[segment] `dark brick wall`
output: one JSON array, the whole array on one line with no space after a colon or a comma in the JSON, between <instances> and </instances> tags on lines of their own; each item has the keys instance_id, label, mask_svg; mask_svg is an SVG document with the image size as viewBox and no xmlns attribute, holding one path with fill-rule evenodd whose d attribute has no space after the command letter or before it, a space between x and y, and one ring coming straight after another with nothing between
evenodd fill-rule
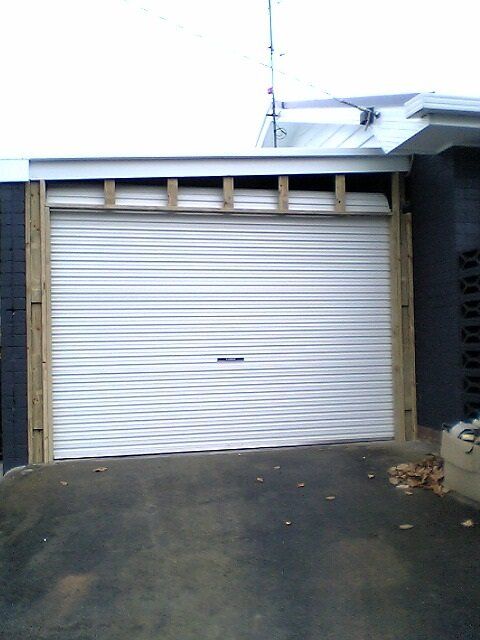
<instances>
[{"instance_id":1,"label":"dark brick wall","mask_svg":"<svg viewBox=\"0 0 480 640\"><path fill-rule=\"evenodd\" d=\"M463 417L463 383L461 325L461 297L459 283L459 254L464 251L480 247L480 150L455 148L436 156L417 156L408 183L410 203L413 214L414 279L418 421L420 425L439 429L443 423Z\"/></svg>"},{"instance_id":2,"label":"dark brick wall","mask_svg":"<svg viewBox=\"0 0 480 640\"><path fill-rule=\"evenodd\" d=\"M1 238L0 253L0 274L2 350L1 367L1 413L4 471L19 465L26 464L28 457L27 434L27 370L26 347L25 290L25 185L21 183L2 183L0 187L0 234Z\"/></svg>"}]
</instances>

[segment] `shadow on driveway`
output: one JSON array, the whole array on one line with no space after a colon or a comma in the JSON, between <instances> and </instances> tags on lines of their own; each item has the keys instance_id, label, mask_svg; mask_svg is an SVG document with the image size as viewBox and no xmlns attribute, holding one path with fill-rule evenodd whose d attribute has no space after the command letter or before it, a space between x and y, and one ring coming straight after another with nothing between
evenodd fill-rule
<instances>
[{"instance_id":1,"label":"shadow on driveway","mask_svg":"<svg viewBox=\"0 0 480 640\"><path fill-rule=\"evenodd\" d=\"M385 470L394 463L421 458L425 450L418 445L380 444L298 448L212 454L72 461L15 472L0 482L0 637L27 640L217 640L464 640L480 638L480 520L478 512L448 496L442 498L418 489L411 497L389 485ZM460 522L472 517L479 525L466 530ZM410 531L397 528L406 522L415 525ZM108 466L107 472L94 473L98 466Z\"/></svg>"}]
</instances>

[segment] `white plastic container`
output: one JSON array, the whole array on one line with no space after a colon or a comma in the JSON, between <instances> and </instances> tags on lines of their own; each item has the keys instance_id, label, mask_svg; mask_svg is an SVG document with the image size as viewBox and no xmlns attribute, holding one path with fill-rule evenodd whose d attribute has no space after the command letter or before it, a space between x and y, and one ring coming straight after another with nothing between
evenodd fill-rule
<instances>
[{"instance_id":1,"label":"white plastic container","mask_svg":"<svg viewBox=\"0 0 480 640\"><path fill-rule=\"evenodd\" d=\"M474 428L479 425L461 422L456 425L449 431L443 431L442 435L441 454L444 459L445 463L444 469L445 475L444 483L445 487L480 503L480 445L478 441L474 442L462 440L459 436L465 431Z\"/></svg>"}]
</instances>

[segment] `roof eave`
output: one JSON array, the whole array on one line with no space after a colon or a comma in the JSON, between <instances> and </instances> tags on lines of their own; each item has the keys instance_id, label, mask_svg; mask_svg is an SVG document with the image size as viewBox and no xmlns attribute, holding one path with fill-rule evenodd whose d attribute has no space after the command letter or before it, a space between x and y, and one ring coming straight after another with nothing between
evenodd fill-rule
<instances>
[{"instance_id":1,"label":"roof eave","mask_svg":"<svg viewBox=\"0 0 480 640\"><path fill-rule=\"evenodd\" d=\"M29 164L29 179L34 180L63 180L163 178L170 177L213 177L232 176L324 174L347 173L373 173L399 171L407 171L409 167L409 160L407 156L387 156L381 151L374 149L337 149L317 151L310 149L266 149L242 155L231 155L153 158L113 158L39 159L31 160Z\"/></svg>"},{"instance_id":2,"label":"roof eave","mask_svg":"<svg viewBox=\"0 0 480 640\"><path fill-rule=\"evenodd\" d=\"M405 102L405 118L419 118L431 115L443 115L465 117L480 118L480 98L451 96L439 94L420 94Z\"/></svg>"}]
</instances>

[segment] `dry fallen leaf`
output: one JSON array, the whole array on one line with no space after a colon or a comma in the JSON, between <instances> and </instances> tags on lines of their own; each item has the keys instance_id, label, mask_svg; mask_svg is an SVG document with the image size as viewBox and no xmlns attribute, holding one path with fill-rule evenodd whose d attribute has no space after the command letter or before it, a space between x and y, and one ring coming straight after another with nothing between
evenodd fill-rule
<instances>
[{"instance_id":1,"label":"dry fallen leaf","mask_svg":"<svg viewBox=\"0 0 480 640\"><path fill-rule=\"evenodd\" d=\"M375 474L371 473L367 474L367 476L370 480L371 479L375 478Z\"/></svg>"},{"instance_id":2,"label":"dry fallen leaf","mask_svg":"<svg viewBox=\"0 0 480 640\"><path fill-rule=\"evenodd\" d=\"M63 480L61 480L60 483L63 486L68 486L68 482Z\"/></svg>"},{"instance_id":3,"label":"dry fallen leaf","mask_svg":"<svg viewBox=\"0 0 480 640\"><path fill-rule=\"evenodd\" d=\"M305 487L305 483L301 482L299 483L297 483L297 488L301 488Z\"/></svg>"},{"instance_id":4,"label":"dry fallen leaf","mask_svg":"<svg viewBox=\"0 0 480 640\"><path fill-rule=\"evenodd\" d=\"M443 486L444 472L442 458L432 455L427 455L424 459L418 462L402 463L388 469L389 478L389 482L400 489L424 488L432 490L437 495L443 497L447 491Z\"/></svg>"},{"instance_id":5,"label":"dry fallen leaf","mask_svg":"<svg viewBox=\"0 0 480 640\"><path fill-rule=\"evenodd\" d=\"M257 477L256 480L256 482L261 483L265 482L264 481L264 478L262 477Z\"/></svg>"},{"instance_id":6,"label":"dry fallen leaf","mask_svg":"<svg viewBox=\"0 0 480 640\"><path fill-rule=\"evenodd\" d=\"M100 472L104 472L108 470L108 468L106 467L99 467L94 469L94 472L98 473Z\"/></svg>"},{"instance_id":7,"label":"dry fallen leaf","mask_svg":"<svg viewBox=\"0 0 480 640\"><path fill-rule=\"evenodd\" d=\"M332 495L330 495L325 497L326 500L331 501L336 499L336 496Z\"/></svg>"},{"instance_id":8,"label":"dry fallen leaf","mask_svg":"<svg viewBox=\"0 0 480 640\"><path fill-rule=\"evenodd\" d=\"M415 526L411 524L406 523L408 524L403 524L399 525L399 529L406 530L411 529Z\"/></svg>"},{"instance_id":9,"label":"dry fallen leaf","mask_svg":"<svg viewBox=\"0 0 480 640\"><path fill-rule=\"evenodd\" d=\"M284 524L287 526L288 526L292 525L292 521L286 520Z\"/></svg>"},{"instance_id":10,"label":"dry fallen leaf","mask_svg":"<svg viewBox=\"0 0 480 640\"><path fill-rule=\"evenodd\" d=\"M462 520L461 525L464 527L469 528L475 526L475 524L473 520L471 519L467 519L463 521Z\"/></svg>"}]
</instances>

